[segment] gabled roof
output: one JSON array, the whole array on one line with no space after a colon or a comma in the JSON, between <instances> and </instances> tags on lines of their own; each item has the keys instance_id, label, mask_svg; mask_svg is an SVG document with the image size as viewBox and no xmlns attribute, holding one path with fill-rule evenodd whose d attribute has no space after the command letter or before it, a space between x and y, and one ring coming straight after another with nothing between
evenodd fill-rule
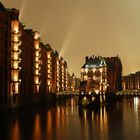
<instances>
[{"instance_id":1,"label":"gabled roof","mask_svg":"<svg viewBox=\"0 0 140 140\"><path fill-rule=\"evenodd\" d=\"M104 58L100 56L98 56L98 57L94 55L92 56L87 59L86 60L85 64L81 67L84 68L96 68L104 66L106 66L106 62Z\"/></svg>"}]
</instances>

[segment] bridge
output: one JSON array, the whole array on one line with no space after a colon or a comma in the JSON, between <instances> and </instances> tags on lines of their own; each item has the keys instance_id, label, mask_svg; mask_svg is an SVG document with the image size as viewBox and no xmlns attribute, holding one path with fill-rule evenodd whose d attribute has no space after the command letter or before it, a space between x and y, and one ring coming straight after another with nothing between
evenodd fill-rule
<instances>
[{"instance_id":1,"label":"bridge","mask_svg":"<svg viewBox=\"0 0 140 140\"><path fill-rule=\"evenodd\" d=\"M120 91L114 94L117 94L115 95L128 96L140 96L140 90L139 90L129 89L131 90L126 90Z\"/></svg>"}]
</instances>

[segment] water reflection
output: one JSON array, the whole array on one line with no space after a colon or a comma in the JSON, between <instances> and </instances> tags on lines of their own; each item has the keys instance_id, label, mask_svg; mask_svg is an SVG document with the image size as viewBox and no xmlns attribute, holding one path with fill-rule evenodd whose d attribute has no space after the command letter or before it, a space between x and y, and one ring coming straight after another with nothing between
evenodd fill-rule
<instances>
[{"instance_id":1,"label":"water reflection","mask_svg":"<svg viewBox=\"0 0 140 140\"><path fill-rule=\"evenodd\" d=\"M117 108L117 104L113 105L113 104L110 106L103 106L98 110L86 110L88 109L79 110L79 114L81 122L81 128L84 139L91 139L89 140L96 139L102 139L106 140L111 139L115 139L115 136L122 133L122 130L120 129L116 131L114 131L118 125L116 122L118 123L117 116L118 116L120 120L119 122L119 126L121 126L122 115L122 111L121 110ZM114 126L115 124L117 126ZM114 125L112 125L113 123ZM111 130L111 134L110 132Z\"/></svg>"},{"instance_id":2,"label":"water reflection","mask_svg":"<svg viewBox=\"0 0 140 140\"><path fill-rule=\"evenodd\" d=\"M99 109L95 110L81 109L78 108L78 98L73 98L69 100L65 100L59 103L55 106L49 107L42 107L38 109L32 110L34 109L23 110L19 112L13 113L6 113L1 115L0 124L0 139L9 140L20 140L24 139L29 140L70 140L74 139L87 140L94 140L92 139L99 140L131 140L133 139L138 140L140 136L140 100L138 97L125 99L121 102L116 103L103 106Z\"/></svg>"}]
</instances>

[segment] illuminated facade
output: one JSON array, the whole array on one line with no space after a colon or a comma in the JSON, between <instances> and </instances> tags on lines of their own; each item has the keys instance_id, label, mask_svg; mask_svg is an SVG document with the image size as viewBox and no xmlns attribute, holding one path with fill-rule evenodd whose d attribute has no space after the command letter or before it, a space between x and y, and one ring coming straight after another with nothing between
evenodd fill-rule
<instances>
[{"instance_id":1,"label":"illuminated facade","mask_svg":"<svg viewBox=\"0 0 140 140\"><path fill-rule=\"evenodd\" d=\"M21 81L20 75L21 67L21 42L20 38L21 34L19 30L19 21L17 20L13 20L11 23L12 32L11 41L11 52L12 50L11 55L11 90L10 95L17 94L19 94L19 88Z\"/></svg>"},{"instance_id":2,"label":"illuminated facade","mask_svg":"<svg viewBox=\"0 0 140 140\"><path fill-rule=\"evenodd\" d=\"M53 66L52 64L52 89L53 93L59 92L60 90L59 79L60 81L59 77L60 79L59 74L59 55L57 51L53 51L53 55L52 62Z\"/></svg>"},{"instance_id":3,"label":"illuminated facade","mask_svg":"<svg viewBox=\"0 0 140 140\"><path fill-rule=\"evenodd\" d=\"M68 68L67 63L68 62L64 61L64 91L67 91L68 89Z\"/></svg>"},{"instance_id":4,"label":"illuminated facade","mask_svg":"<svg viewBox=\"0 0 140 140\"><path fill-rule=\"evenodd\" d=\"M51 48L51 47L48 43L46 46L47 50L46 51L46 64L47 76L46 80L47 84L47 92L50 93L52 92L52 65L53 51Z\"/></svg>"},{"instance_id":5,"label":"illuminated facade","mask_svg":"<svg viewBox=\"0 0 140 140\"><path fill-rule=\"evenodd\" d=\"M90 94L93 93L97 93L95 94L101 93L105 93L107 90L107 66L106 62L104 58L100 56L99 57L93 56L89 57L86 57L85 63L81 69L81 92L85 92Z\"/></svg>"},{"instance_id":6,"label":"illuminated facade","mask_svg":"<svg viewBox=\"0 0 140 140\"><path fill-rule=\"evenodd\" d=\"M103 93L107 92L110 93L114 93L114 92L122 90L122 66L120 58L118 56L116 57L105 57L97 56L99 57L93 56L89 57L86 57L86 61L84 65L81 69L81 82L80 89L87 93L95 92L96 93Z\"/></svg>"},{"instance_id":7,"label":"illuminated facade","mask_svg":"<svg viewBox=\"0 0 140 140\"><path fill-rule=\"evenodd\" d=\"M54 51L49 44L45 45L41 42L40 36L38 32L31 29L26 29L24 24L20 23L19 18L19 11L15 9L6 9L0 2L0 37L0 77L1 75L0 82L0 104L4 104L7 107L14 107L21 106L25 104L31 104L35 102L44 101L52 96L59 92L68 90L68 67L66 61L64 61L62 57L61 58L57 52L58 51ZM54 93L53 95L47 93Z\"/></svg>"},{"instance_id":8,"label":"illuminated facade","mask_svg":"<svg viewBox=\"0 0 140 140\"><path fill-rule=\"evenodd\" d=\"M140 90L140 73L138 70L138 72L125 76L123 76L123 90L131 89Z\"/></svg>"},{"instance_id":9,"label":"illuminated facade","mask_svg":"<svg viewBox=\"0 0 140 140\"><path fill-rule=\"evenodd\" d=\"M60 79L59 83L60 87L60 91L64 91L64 61L62 57L60 57L59 64L59 69Z\"/></svg>"},{"instance_id":10,"label":"illuminated facade","mask_svg":"<svg viewBox=\"0 0 140 140\"><path fill-rule=\"evenodd\" d=\"M34 50L35 48L34 57L34 91L35 93L39 93L40 89L40 85L41 83L40 78L41 72L40 74L41 66L41 60L40 59L41 55L40 50L41 50L40 45L40 36L38 32L34 32Z\"/></svg>"}]
</instances>

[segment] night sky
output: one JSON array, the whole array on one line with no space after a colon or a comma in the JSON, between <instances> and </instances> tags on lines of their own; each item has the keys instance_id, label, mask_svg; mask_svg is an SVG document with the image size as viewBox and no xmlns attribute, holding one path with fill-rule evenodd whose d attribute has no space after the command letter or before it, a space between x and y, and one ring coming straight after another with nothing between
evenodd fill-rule
<instances>
[{"instance_id":1,"label":"night sky","mask_svg":"<svg viewBox=\"0 0 140 140\"><path fill-rule=\"evenodd\" d=\"M140 70L140 12L140 0L0 0L6 8L16 8L20 10L20 21L26 24L26 28L32 28L40 32L42 41L51 45L52 49L57 50L62 57L67 61L70 73L74 72L78 76L80 76L80 67L84 64L86 55L99 55L107 57L116 56L118 54L122 61L123 67L123 73L124 75L135 72Z\"/></svg>"}]
</instances>

